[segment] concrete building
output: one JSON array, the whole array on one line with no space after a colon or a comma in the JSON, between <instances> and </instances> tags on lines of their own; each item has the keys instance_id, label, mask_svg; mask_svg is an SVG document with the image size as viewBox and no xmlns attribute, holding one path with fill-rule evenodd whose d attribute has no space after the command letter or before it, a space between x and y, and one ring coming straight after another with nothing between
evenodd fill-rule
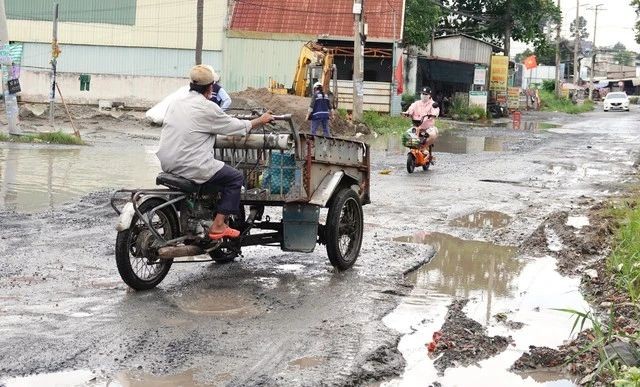
<instances>
[{"instance_id":1,"label":"concrete building","mask_svg":"<svg viewBox=\"0 0 640 387\"><path fill-rule=\"evenodd\" d=\"M81 1L59 0L58 40L61 52L58 58L58 82L66 100L82 103L96 103L100 99L121 101L130 106L149 106L184 84L189 69L195 62L196 18L196 1L154 0L85 0ZM25 100L44 101L48 99L50 81L53 2L49 0L5 0L10 41L23 45L20 79L22 88L21 97ZM205 4L203 62L211 64L224 75L222 52L227 6L227 0L207 0ZM81 91L79 78L81 74L91 75L90 91Z\"/></svg>"},{"instance_id":2,"label":"concrete building","mask_svg":"<svg viewBox=\"0 0 640 387\"><path fill-rule=\"evenodd\" d=\"M425 50L416 51L409 49L405 55L406 81L405 93L418 93L422 87L427 86L436 92L434 97L450 98L457 94L466 94L477 89L483 92L487 90L489 75L488 71L493 53L500 52L501 48L464 34L457 34L438 37L434 39L433 47L430 43ZM485 84L474 88L474 76L477 66L486 70Z\"/></svg>"},{"instance_id":3,"label":"concrete building","mask_svg":"<svg viewBox=\"0 0 640 387\"><path fill-rule=\"evenodd\" d=\"M353 0L332 0L330 12L325 2L308 2L302 10L299 0L252 0L236 2L232 10L224 48L224 67L234 70L225 80L226 87L231 91L242 90L248 87L259 88L268 87L270 78L288 87L292 85L300 50L307 41L317 41L329 50L334 51L339 83L339 99L343 105L348 107L352 104L354 27ZM374 110L386 112L390 110L393 46L393 40L402 40L404 0L366 0L363 12L367 25L364 67L364 110ZM248 58L247 53L256 53Z\"/></svg>"}]
</instances>

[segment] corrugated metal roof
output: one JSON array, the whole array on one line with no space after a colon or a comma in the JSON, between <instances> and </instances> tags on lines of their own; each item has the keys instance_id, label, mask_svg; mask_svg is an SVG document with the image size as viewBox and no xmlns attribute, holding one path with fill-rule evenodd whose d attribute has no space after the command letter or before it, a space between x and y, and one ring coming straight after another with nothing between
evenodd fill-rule
<instances>
[{"instance_id":1,"label":"corrugated metal roof","mask_svg":"<svg viewBox=\"0 0 640 387\"><path fill-rule=\"evenodd\" d=\"M234 8L231 24L231 30L238 30L289 34L294 33L312 35L310 36L326 35L330 37L350 37L354 35L354 16L352 12L353 0L334 0L330 1L306 0L238 0ZM366 0L364 7L364 17L368 27L368 39L391 41L394 39L394 33L401 39L404 8L404 0ZM394 29L394 10L396 25Z\"/></svg>"}]
</instances>

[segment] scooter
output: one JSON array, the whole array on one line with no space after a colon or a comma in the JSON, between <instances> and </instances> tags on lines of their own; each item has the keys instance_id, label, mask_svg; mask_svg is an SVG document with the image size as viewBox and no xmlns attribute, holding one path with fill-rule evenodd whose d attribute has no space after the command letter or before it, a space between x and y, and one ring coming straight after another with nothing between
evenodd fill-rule
<instances>
[{"instance_id":1,"label":"scooter","mask_svg":"<svg viewBox=\"0 0 640 387\"><path fill-rule=\"evenodd\" d=\"M421 167L426 172L432 164L435 164L435 157L433 154L433 144L426 145L430 136L426 129L420 129L420 127L425 118L431 119L435 116L428 116L423 116L421 120L412 120L413 125L403 136L402 141L404 146L410 149L407 155L407 160L406 165L408 173L413 173L416 167Z\"/></svg>"}]
</instances>

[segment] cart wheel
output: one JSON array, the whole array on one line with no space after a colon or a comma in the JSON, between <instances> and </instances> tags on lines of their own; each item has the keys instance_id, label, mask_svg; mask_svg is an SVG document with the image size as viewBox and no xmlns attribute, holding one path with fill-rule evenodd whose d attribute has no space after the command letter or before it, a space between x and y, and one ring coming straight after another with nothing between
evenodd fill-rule
<instances>
[{"instance_id":1,"label":"cart wheel","mask_svg":"<svg viewBox=\"0 0 640 387\"><path fill-rule=\"evenodd\" d=\"M407 172L411 174L412 173L414 172L415 168L416 165L414 156L410 153L407 156Z\"/></svg>"},{"instance_id":2,"label":"cart wheel","mask_svg":"<svg viewBox=\"0 0 640 387\"><path fill-rule=\"evenodd\" d=\"M238 241L237 245L233 246L237 249L233 250L226 248L220 248L210 252L209 254L212 259L218 264L224 264L233 262L239 255L237 251L239 251L241 246L239 240ZM239 214L236 216L230 216L229 223L230 227L240 230L242 232L246 226L246 218L245 213L244 206L240 206Z\"/></svg>"},{"instance_id":3,"label":"cart wheel","mask_svg":"<svg viewBox=\"0 0 640 387\"><path fill-rule=\"evenodd\" d=\"M131 226L126 230L117 233L116 248L115 252L117 268L122 279L127 285L136 290L146 290L154 288L165 278L172 264L172 260L161 260L145 257L147 249L155 238L143 221L135 214L132 219ZM176 238L179 234L178 222L174 212L171 207L165 207L155 212L154 216L150 222L156 231L166 239ZM145 216L154 208L164 203L164 200L151 199L142 203L139 207L139 211Z\"/></svg>"},{"instance_id":4,"label":"cart wheel","mask_svg":"<svg viewBox=\"0 0 640 387\"><path fill-rule=\"evenodd\" d=\"M428 162L424 165L422 167L423 171L428 171L430 167L431 164L430 161Z\"/></svg>"},{"instance_id":5,"label":"cart wheel","mask_svg":"<svg viewBox=\"0 0 640 387\"><path fill-rule=\"evenodd\" d=\"M325 227L326 248L329 259L332 265L339 270L345 270L353 266L359 254L361 246L363 233L363 217L362 206L359 197L352 189L344 188L337 193L333 200L329 210Z\"/></svg>"}]
</instances>

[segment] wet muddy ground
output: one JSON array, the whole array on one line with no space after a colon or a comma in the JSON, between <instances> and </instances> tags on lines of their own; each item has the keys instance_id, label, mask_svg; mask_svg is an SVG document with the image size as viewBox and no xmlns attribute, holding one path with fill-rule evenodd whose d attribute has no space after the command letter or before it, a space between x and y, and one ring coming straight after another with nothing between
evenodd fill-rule
<instances>
[{"instance_id":1,"label":"wet muddy ground","mask_svg":"<svg viewBox=\"0 0 640 387\"><path fill-rule=\"evenodd\" d=\"M572 258L599 229L588 221L589 211L596 203L624 190L633 179L640 141L636 126L640 111L627 114L590 113L581 116L531 115L526 119L562 124L560 128L473 128L449 134L436 146L437 164L428 171L409 175L404 168L405 153L396 137L373 139L372 204L365 207L365 233L363 251L353 271L334 273L320 245L313 254L297 254L259 247L247 249L241 259L230 265L195 264L174 266L157 291L133 293L120 281L114 262L115 218L107 203L108 187L151 186L158 167L153 154L158 131L126 120L84 124L91 147L62 147L0 144L0 254L4 259L0 272L0 379L8 385L48 384L57 377L93 385L367 385L375 382L390 386L437 385L572 385L574 379L555 370L525 374L509 371L514 362L532 346L558 348L570 335L572 320L554 308L589 309L579 290L581 271L587 263ZM477 337L483 350L473 351L473 345L441 347L430 354L428 346L438 330L449 344ZM454 315L465 324L451 326L451 305L458 305ZM588 255L592 260L605 252L592 245Z\"/></svg>"}]
</instances>

